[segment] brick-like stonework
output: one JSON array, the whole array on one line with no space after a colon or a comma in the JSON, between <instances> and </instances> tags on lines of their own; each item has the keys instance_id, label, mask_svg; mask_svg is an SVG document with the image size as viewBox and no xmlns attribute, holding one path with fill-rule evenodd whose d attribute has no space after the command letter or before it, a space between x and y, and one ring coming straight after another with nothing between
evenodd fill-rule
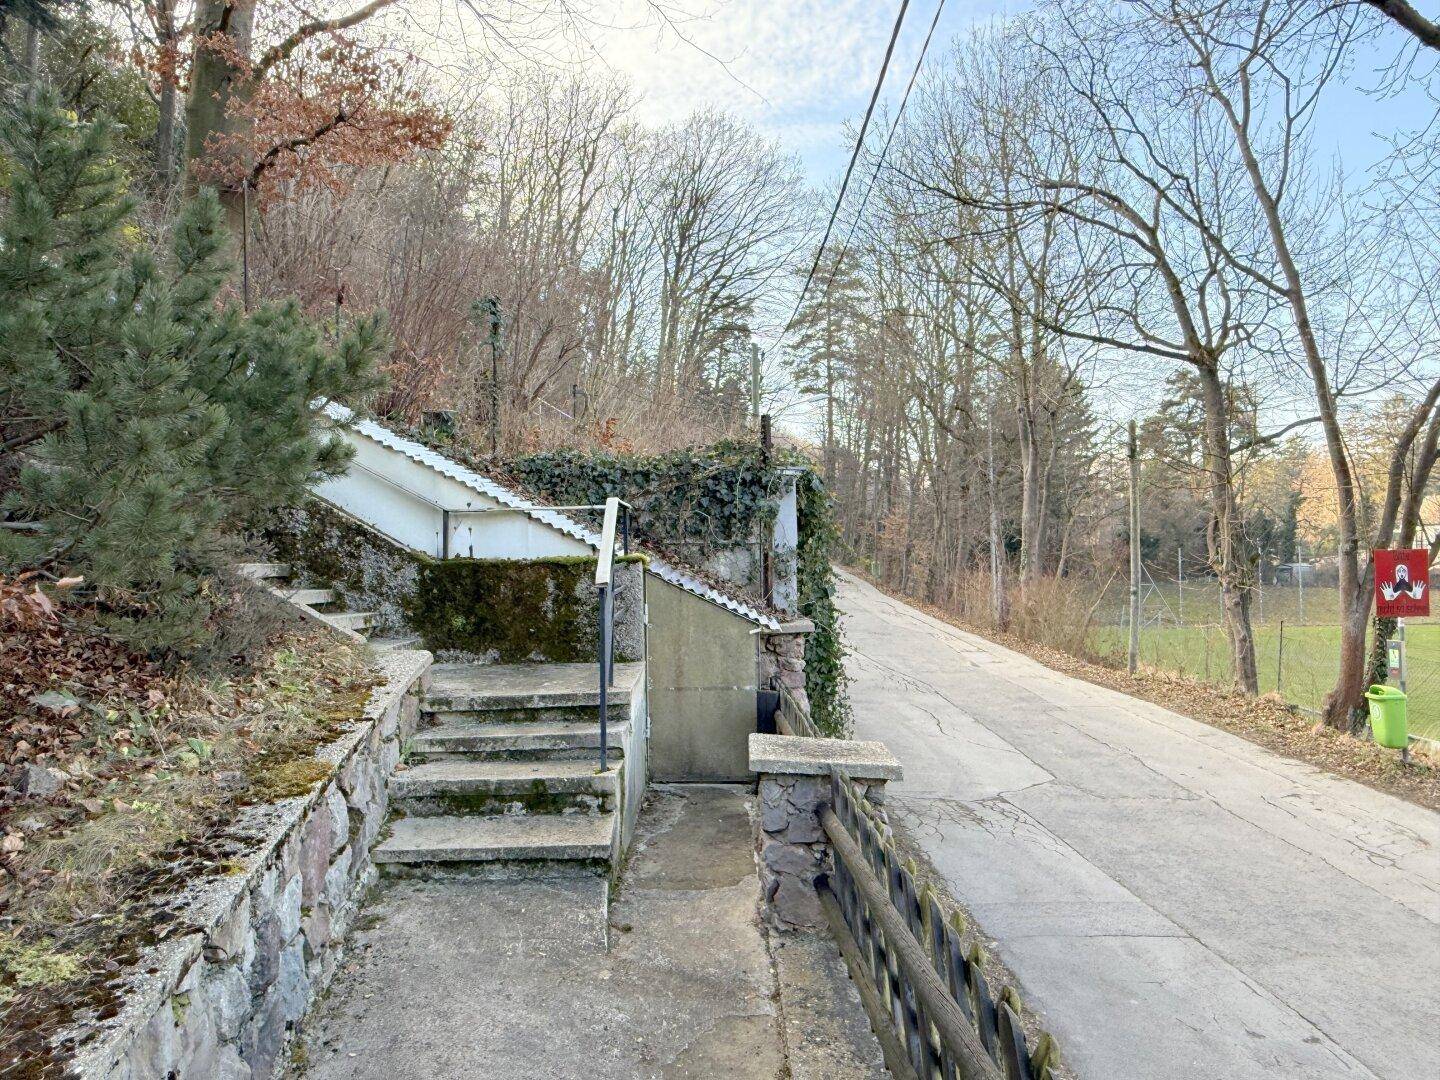
<instances>
[{"instance_id":1,"label":"brick-like stonework","mask_svg":"<svg viewBox=\"0 0 1440 1080\"><path fill-rule=\"evenodd\" d=\"M805 678L805 644L807 636L814 631L814 624L805 618L784 623L779 630L762 632L759 654L759 684L762 689L787 690L808 716L810 709Z\"/></svg>"},{"instance_id":2,"label":"brick-like stonework","mask_svg":"<svg viewBox=\"0 0 1440 1080\"><path fill-rule=\"evenodd\" d=\"M758 849L760 883L765 912L772 925L784 930L815 929L825 926L825 919L813 885L817 876L830 871L830 852L819 819L820 808L830 801L830 777L765 774L759 778L760 822Z\"/></svg>"},{"instance_id":3,"label":"brick-like stonework","mask_svg":"<svg viewBox=\"0 0 1440 1080\"><path fill-rule=\"evenodd\" d=\"M758 775L759 814L757 844L762 907L767 922L783 931L821 929L827 925L815 891L815 878L832 870L830 847L821 822L821 812L831 801L832 770L851 778L867 800L880 804L886 780L901 778L901 764L879 743L756 734L749 736L750 766Z\"/></svg>"},{"instance_id":4,"label":"brick-like stonework","mask_svg":"<svg viewBox=\"0 0 1440 1080\"><path fill-rule=\"evenodd\" d=\"M336 766L331 777L310 794L239 812L234 832L248 842L241 872L207 880L177 898L174 907L191 930L143 953L118 1013L113 1019L60 1033L60 1040L75 1046L74 1074L98 1080L257 1080L272 1076L298 1021L332 977L340 958L343 939L363 895L377 875L368 854L387 815L386 784L418 719L418 692L432 657L423 651L394 651L378 655L376 665L386 682L372 693L365 721L317 755Z\"/></svg>"}]
</instances>

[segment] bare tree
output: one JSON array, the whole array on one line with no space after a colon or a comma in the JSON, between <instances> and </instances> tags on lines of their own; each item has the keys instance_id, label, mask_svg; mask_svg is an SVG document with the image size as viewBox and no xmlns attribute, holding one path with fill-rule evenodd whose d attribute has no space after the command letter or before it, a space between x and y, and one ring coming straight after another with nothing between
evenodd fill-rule
<instances>
[{"instance_id":1,"label":"bare tree","mask_svg":"<svg viewBox=\"0 0 1440 1080\"><path fill-rule=\"evenodd\" d=\"M1361 482L1355 471L1339 411L1346 390L1343 358L1324 339L1322 307L1338 281L1310 239L1328 201L1333 206L1333 187L1309 178L1305 170L1308 132L1325 93L1341 69L1356 28L1354 13L1343 9L1314 11L1257 0L1238 0L1202 7L1180 0L1144 5L1151 25L1167 28L1183 48L1195 92L1222 118L1263 224L1263 245L1246 252L1227 244L1219 246L1227 262L1281 303L1290 316L1286 331L1300 350L1312 389L1336 490L1339 536L1339 576L1341 611L1340 671L1323 709L1328 724L1347 729L1358 722L1366 679L1366 636L1370 613L1373 567L1364 531ZM1440 396L1440 380L1424 388L1393 451L1388 491L1371 542L1378 546L1391 542L1399 509L1401 467L1417 435L1426 426ZM1342 252L1349 246L1344 233L1325 237Z\"/></svg>"}]
</instances>

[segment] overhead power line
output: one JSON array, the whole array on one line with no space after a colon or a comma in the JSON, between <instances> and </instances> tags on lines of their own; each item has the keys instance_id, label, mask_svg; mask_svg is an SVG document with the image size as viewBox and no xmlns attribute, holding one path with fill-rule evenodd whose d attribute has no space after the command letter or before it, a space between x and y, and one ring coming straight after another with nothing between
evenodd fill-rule
<instances>
[{"instance_id":1,"label":"overhead power line","mask_svg":"<svg viewBox=\"0 0 1440 1080\"><path fill-rule=\"evenodd\" d=\"M838 214L846 194L853 171L863 146L869 123L887 74L890 61L908 9L909 0L902 1L883 59L882 65L869 101L855 145L849 160L835 204L830 213L825 231L793 313L781 333L780 339L776 345L777 349L793 326L815 277Z\"/></svg>"},{"instance_id":2,"label":"overhead power line","mask_svg":"<svg viewBox=\"0 0 1440 1080\"><path fill-rule=\"evenodd\" d=\"M870 181L838 255L832 266L824 288L828 291L846 254L862 219L870 197L875 189L880 172L897 131L910 95L914 87L947 0L939 0L925 39L898 107L886 140L876 161Z\"/></svg>"}]
</instances>

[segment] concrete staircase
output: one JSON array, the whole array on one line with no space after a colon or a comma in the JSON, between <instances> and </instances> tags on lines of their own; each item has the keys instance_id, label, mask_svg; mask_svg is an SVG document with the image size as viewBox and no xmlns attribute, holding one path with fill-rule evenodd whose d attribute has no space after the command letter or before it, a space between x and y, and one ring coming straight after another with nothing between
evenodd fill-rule
<instances>
[{"instance_id":1,"label":"concrete staircase","mask_svg":"<svg viewBox=\"0 0 1440 1080\"><path fill-rule=\"evenodd\" d=\"M407 876L462 873L483 876L609 875L620 852L624 818L625 776L624 744L629 741L632 701L642 693L643 664L617 664L608 708L609 766L603 773L598 766L599 739L597 670L595 664L436 665L432 668L416 734L407 748L406 763L390 780L391 822L372 856L383 873Z\"/></svg>"},{"instance_id":2,"label":"concrete staircase","mask_svg":"<svg viewBox=\"0 0 1440 1080\"><path fill-rule=\"evenodd\" d=\"M258 583L277 597L295 606L305 617L326 625L341 635L361 643L366 642L374 613L345 611L337 594L331 589L299 587L291 583L292 569L288 563L252 562L239 564L236 568L237 573Z\"/></svg>"}]
</instances>

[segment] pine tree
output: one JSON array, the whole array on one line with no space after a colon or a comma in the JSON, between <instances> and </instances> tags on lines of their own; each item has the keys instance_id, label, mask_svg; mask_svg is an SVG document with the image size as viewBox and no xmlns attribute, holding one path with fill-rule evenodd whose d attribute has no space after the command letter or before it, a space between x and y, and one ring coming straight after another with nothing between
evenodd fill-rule
<instances>
[{"instance_id":1,"label":"pine tree","mask_svg":"<svg viewBox=\"0 0 1440 1080\"><path fill-rule=\"evenodd\" d=\"M319 407L326 401L353 403L374 389L375 359L384 346L378 322L361 319L333 350L292 302L244 313L218 299L228 277L223 216L214 194L205 193L182 211L165 267L139 249L122 172L111 159L106 125L75 123L44 95L0 128L0 162L9 198L0 228L0 434L21 465L3 505L11 518L37 523L36 531L0 531L0 568L85 578L82 593L96 600L111 632L140 647L182 649L203 643L211 632L218 590L211 587L225 560L223 537L255 510L294 501L313 480L343 470L349 455Z\"/></svg>"}]
</instances>

